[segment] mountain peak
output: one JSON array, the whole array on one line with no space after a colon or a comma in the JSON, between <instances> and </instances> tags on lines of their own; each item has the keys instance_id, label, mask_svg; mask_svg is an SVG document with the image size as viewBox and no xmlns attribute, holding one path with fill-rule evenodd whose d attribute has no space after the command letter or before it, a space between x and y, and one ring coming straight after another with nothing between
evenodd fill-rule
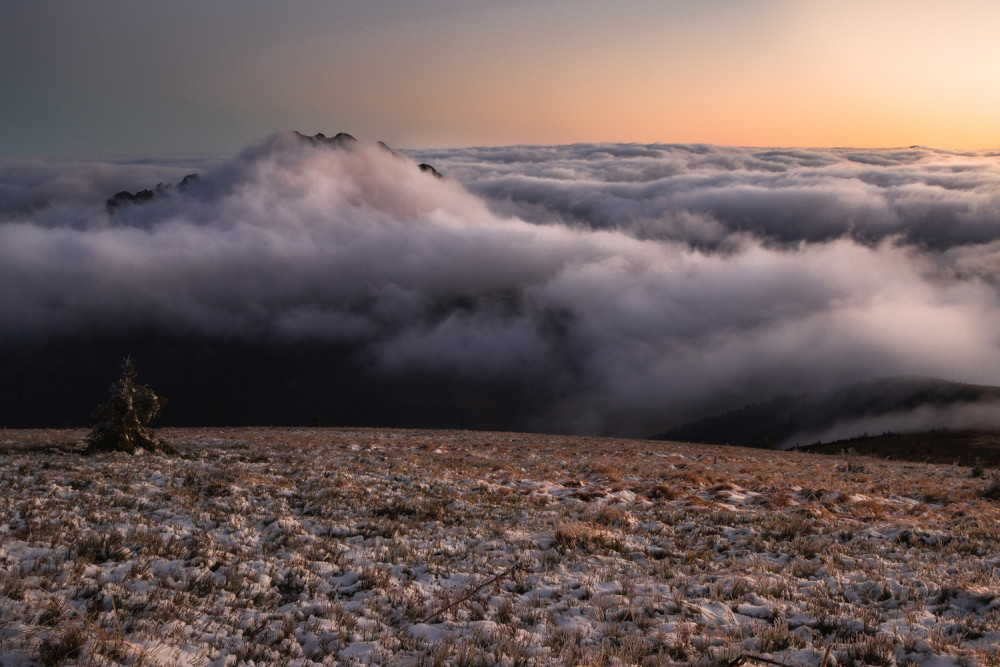
<instances>
[{"instance_id":1,"label":"mountain peak","mask_svg":"<svg viewBox=\"0 0 1000 667\"><path fill-rule=\"evenodd\" d=\"M322 133L318 133L311 136L295 131L294 134L301 140L313 144L321 144L339 147L355 143L358 141L354 136L344 132L339 132L331 138Z\"/></svg>"},{"instance_id":2,"label":"mountain peak","mask_svg":"<svg viewBox=\"0 0 1000 667\"><path fill-rule=\"evenodd\" d=\"M432 175L437 178L442 179L444 178L442 174L431 165L427 163L420 163L418 166L421 171Z\"/></svg>"},{"instance_id":3,"label":"mountain peak","mask_svg":"<svg viewBox=\"0 0 1000 667\"><path fill-rule=\"evenodd\" d=\"M117 213L123 206L141 204L164 196L173 191L184 191L201 180L199 174L194 173L186 175L177 185L160 183L152 189L145 189L134 192L123 190L114 194L105 201L105 209L110 214ZM351 147L361 143L354 136L345 132L339 132L331 137L321 132L311 135L295 131L290 135L299 142L313 146L320 146L338 149ZM259 152L261 147L254 148L251 154L257 156L265 154L276 147L280 151L282 146L287 146L288 134L279 134L272 137L264 146L264 153ZM420 171L442 180L444 176L430 164L420 163L418 167ZM394 156L403 159L410 159L395 151L382 141L378 141L377 145Z\"/></svg>"}]
</instances>

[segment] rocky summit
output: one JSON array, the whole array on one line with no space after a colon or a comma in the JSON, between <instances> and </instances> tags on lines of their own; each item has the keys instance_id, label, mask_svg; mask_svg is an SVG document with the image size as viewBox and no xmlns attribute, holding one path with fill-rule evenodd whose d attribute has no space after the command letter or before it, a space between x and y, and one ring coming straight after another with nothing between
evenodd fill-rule
<instances>
[{"instance_id":1,"label":"rocky summit","mask_svg":"<svg viewBox=\"0 0 1000 667\"><path fill-rule=\"evenodd\" d=\"M105 207L108 214L115 214L122 206L145 203L168 194L173 191L183 192L202 179L196 172L185 176L180 182L175 185L159 183L152 189L145 189L134 192L123 190L114 194L106 200ZM343 148L358 144L359 140L347 132L340 132L330 137L321 132L311 136L294 130L293 134L297 139L310 145L337 148ZM437 178L443 178L442 174L430 164L420 162L418 166L420 170ZM382 141L377 141L379 146L396 156L403 157Z\"/></svg>"}]
</instances>

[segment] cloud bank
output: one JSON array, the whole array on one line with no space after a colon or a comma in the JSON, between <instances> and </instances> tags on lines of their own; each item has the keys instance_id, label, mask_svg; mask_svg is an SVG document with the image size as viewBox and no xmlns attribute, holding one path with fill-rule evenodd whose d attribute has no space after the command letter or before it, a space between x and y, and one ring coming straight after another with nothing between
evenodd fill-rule
<instances>
[{"instance_id":1,"label":"cloud bank","mask_svg":"<svg viewBox=\"0 0 1000 667\"><path fill-rule=\"evenodd\" d=\"M793 440L781 444L787 448L798 443L828 442L854 438L862 434L922 432L934 429L995 431L1000 427L1000 403L988 400L975 403L961 403L947 407L924 405L909 411L900 411L864 418L845 420L818 431L803 431L795 435Z\"/></svg>"},{"instance_id":2,"label":"cloud bank","mask_svg":"<svg viewBox=\"0 0 1000 667\"><path fill-rule=\"evenodd\" d=\"M552 399L531 428L639 436L752 401L877 376L913 374L999 385L1000 159L997 155L929 150L761 150L689 145L589 145L463 149L412 153L445 174L443 181L419 170L415 162L365 142L336 149L311 145L280 133L230 159L75 163L0 161L0 337L7 339L117 327L148 327L206 336L354 342L383 373L423 371L544 387ZM103 200L114 192L176 181L194 170L202 174L196 185L108 215Z\"/></svg>"}]
</instances>

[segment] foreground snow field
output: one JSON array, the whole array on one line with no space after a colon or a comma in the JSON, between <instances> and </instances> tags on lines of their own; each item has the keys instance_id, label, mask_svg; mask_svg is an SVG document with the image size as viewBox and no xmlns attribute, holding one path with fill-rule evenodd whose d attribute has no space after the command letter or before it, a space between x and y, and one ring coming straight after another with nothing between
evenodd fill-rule
<instances>
[{"instance_id":1,"label":"foreground snow field","mask_svg":"<svg viewBox=\"0 0 1000 667\"><path fill-rule=\"evenodd\" d=\"M342 429L165 429L159 434L183 452L182 458L111 454L85 458L68 450L83 431L8 431L0 436L0 665L53 664L235 665L388 664L723 664L748 654L792 665L820 665L829 646L829 664L1000 665L1000 505L981 494L990 480L972 477L968 468L644 441L496 433Z\"/></svg>"}]
</instances>

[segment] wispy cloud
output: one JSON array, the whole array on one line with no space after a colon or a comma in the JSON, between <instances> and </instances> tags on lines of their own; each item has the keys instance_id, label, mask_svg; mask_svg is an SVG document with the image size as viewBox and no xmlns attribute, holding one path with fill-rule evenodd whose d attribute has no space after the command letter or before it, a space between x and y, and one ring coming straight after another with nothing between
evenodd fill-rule
<instances>
[{"instance_id":1,"label":"wispy cloud","mask_svg":"<svg viewBox=\"0 0 1000 667\"><path fill-rule=\"evenodd\" d=\"M534 427L639 435L745 402L861 378L905 373L1000 384L998 274L1000 267L1000 163L995 155L914 149L883 151L810 150L768 151L697 146L584 145L419 152L448 177L440 181L372 143L333 150L277 135L228 161L179 164L0 162L0 336L15 337L90 329L110 323L202 334L358 342L378 367L389 373L422 370L545 387L552 400ZM116 191L172 182L194 169L203 173L198 185L107 215L102 200Z\"/></svg>"}]
</instances>

